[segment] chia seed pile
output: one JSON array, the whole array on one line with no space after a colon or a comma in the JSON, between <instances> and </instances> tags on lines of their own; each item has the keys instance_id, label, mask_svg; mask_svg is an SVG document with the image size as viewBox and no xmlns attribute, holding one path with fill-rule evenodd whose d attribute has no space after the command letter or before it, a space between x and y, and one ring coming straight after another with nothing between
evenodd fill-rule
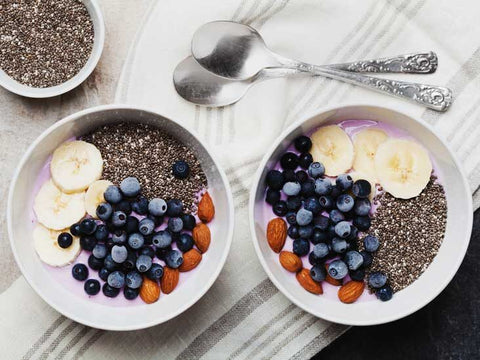
<instances>
[{"instance_id":1,"label":"chia seed pile","mask_svg":"<svg viewBox=\"0 0 480 360\"><path fill-rule=\"evenodd\" d=\"M160 197L165 200L178 199L182 201L186 213L195 213L197 209L198 197L199 193L207 188L207 178L201 167L200 163L191 149L173 137L154 127L142 124L119 124L117 125L106 125L83 137L82 140L92 143L99 149L104 160L103 177L117 185L125 178L131 176L137 177L143 188L142 192L145 197L150 198ZM172 164L178 160L184 160L190 165L190 176L183 180L175 178L172 173Z\"/></svg>"},{"instance_id":2,"label":"chia seed pile","mask_svg":"<svg viewBox=\"0 0 480 360\"><path fill-rule=\"evenodd\" d=\"M374 215L369 233L378 237L380 241L380 247L373 258L373 262L370 271L382 271L387 274L392 288L395 292L403 289L415 281L427 268L439 250L445 234L447 214L447 203L443 187L435 182L436 178L432 176L430 182L418 197L406 200L395 198L387 193L381 194L377 199L381 204ZM359 241L360 247L364 245Z\"/></svg>"},{"instance_id":3,"label":"chia seed pile","mask_svg":"<svg viewBox=\"0 0 480 360\"><path fill-rule=\"evenodd\" d=\"M80 0L0 0L0 68L7 74L18 82L31 87L40 88L51 87L65 82L74 76L81 70L88 60L92 51L94 39L94 28L88 10Z\"/></svg>"}]
</instances>

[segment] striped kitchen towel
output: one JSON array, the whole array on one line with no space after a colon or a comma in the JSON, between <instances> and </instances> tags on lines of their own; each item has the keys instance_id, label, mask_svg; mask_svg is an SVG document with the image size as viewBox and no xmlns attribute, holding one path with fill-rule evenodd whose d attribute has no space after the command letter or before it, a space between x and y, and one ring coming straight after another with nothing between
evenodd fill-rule
<instances>
[{"instance_id":1,"label":"striped kitchen towel","mask_svg":"<svg viewBox=\"0 0 480 360\"><path fill-rule=\"evenodd\" d=\"M75 323L58 314L39 299L21 278L0 297L1 347L12 349L7 355L18 358L152 359L261 359L308 359L344 332L347 327L327 322L307 314L289 302L268 280L256 257L250 238L247 211L248 196L252 177L264 152L285 127L302 116L323 106L344 103L369 103L404 107L405 111L424 119L447 141L463 163L468 175L477 209L480 203L480 146L477 140L480 133L480 42L479 3L473 0L458 2L443 0L266 0L209 0L203 1L163 0L153 2L132 46L119 82L116 101L149 107L178 120L197 133L215 151L226 171L234 193L236 216L234 242L224 270L210 291L195 305L183 314L165 324L141 331L117 333L92 329ZM418 106L342 83L321 78L275 80L256 85L243 100L233 106L217 109L195 107L178 97L172 85L172 72L178 62L188 55L192 34L203 23L220 19L231 19L252 25L260 31L271 48L284 55L315 63L333 63L419 51L433 50L439 55L440 63L437 73L428 76L412 75L407 79L449 86L454 91L455 103L447 113L440 114Z\"/></svg>"}]
</instances>

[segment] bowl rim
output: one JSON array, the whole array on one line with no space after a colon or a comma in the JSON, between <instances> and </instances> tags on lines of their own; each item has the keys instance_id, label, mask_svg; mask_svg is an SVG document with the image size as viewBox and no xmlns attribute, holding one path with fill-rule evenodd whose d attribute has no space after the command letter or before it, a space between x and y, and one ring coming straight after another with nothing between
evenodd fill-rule
<instances>
[{"instance_id":1,"label":"bowl rim","mask_svg":"<svg viewBox=\"0 0 480 360\"><path fill-rule=\"evenodd\" d=\"M25 152L16 168L9 187L7 203L7 230L10 246L17 264L22 274L32 289L48 304L61 314L75 321L84 325L99 329L117 331L137 330L146 328L161 324L181 314L195 304L212 286L217 279L225 264L229 253L233 239L234 221L234 212L233 197L228 179L216 157L209 148L207 144L200 140L196 133L187 128L179 122L163 115L157 111L149 108L131 105L121 104L112 104L93 107L76 112L58 121L43 131L32 143ZM174 123L188 133L205 148L206 153L210 156L215 167L218 171L226 192L227 204L229 214L228 219L228 228L225 236L226 242L222 255L217 261L218 263L215 272L211 273L203 289L187 301L175 311L167 316L157 317L153 320L137 326L104 326L100 323L95 323L90 321L86 321L76 314L66 311L59 307L53 305L49 302L48 297L39 286L37 286L31 281L30 277L25 271L16 248L14 244L12 211L13 201L13 193L20 172L34 150L42 140L60 127L67 123L72 122L81 117L103 111L111 111L113 110L131 110L145 112L161 117Z\"/></svg>"},{"instance_id":2,"label":"bowl rim","mask_svg":"<svg viewBox=\"0 0 480 360\"><path fill-rule=\"evenodd\" d=\"M98 28L94 24L94 46L87 62L78 73L68 80L63 83L51 87L43 88L36 88L25 85L13 79L0 69L0 71L4 73L8 80L3 80L0 76L0 86L12 93L25 97L35 99L55 97L66 93L77 87L89 77L95 69L100 59L103 52L105 40L105 24L103 14L97 0L89 0L92 12L87 6L91 18L97 17L98 21ZM99 42L98 50L95 51L95 42Z\"/></svg>"},{"instance_id":3,"label":"bowl rim","mask_svg":"<svg viewBox=\"0 0 480 360\"><path fill-rule=\"evenodd\" d=\"M450 275L442 280L442 284L438 288L438 290L433 292L421 302L407 310L381 319L372 318L372 321L358 320L346 321L321 311L319 312L315 311L293 297L280 281L278 281L270 270L259 246L259 240L256 235L255 226L255 200L258 189L261 176L266 165L275 150L288 135L297 128L310 119L325 113L346 108L355 107L372 107L392 111L409 118L425 128L446 148L459 172L461 175L462 184L465 189L470 189L463 166L459 161L456 155L450 148L443 138L436 133L431 125L421 120L417 117L403 110L398 106L381 106L371 103L345 103L341 102L333 105L319 108L306 114L286 128L270 146L263 157L255 174L249 196L249 219L251 239L253 243L257 256L264 270L270 279L279 290L292 302L303 310L319 318L336 323L354 326L365 326L382 324L394 321L407 316L419 310L428 304L440 294L450 282L456 274L466 254L470 241L473 223L473 206L472 197L468 195L468 217L465 224L467 226L468 236L467 241L463 241L463 247L456 263L452 264L452 271Z\"/></svg>"}]
</instances>

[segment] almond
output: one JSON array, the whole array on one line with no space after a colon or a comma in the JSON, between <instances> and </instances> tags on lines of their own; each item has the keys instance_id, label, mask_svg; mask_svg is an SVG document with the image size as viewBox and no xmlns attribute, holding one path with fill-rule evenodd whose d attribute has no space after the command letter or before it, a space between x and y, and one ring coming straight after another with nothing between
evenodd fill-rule
<instances>
[{"instance_id":1,"label":"almond","mask_svg":"<svg viewBox=\"0 0 480 360\"><path fill-rule=\"evenodd\" d=\"M344 303L350 304L351 303L355 302L362 294L364 290L365 285L363 281L350 281L344 285L339 289L338 294L338 298Z\"/></svg>"},{"instance_id":2,"label":"almond","mask_svg":"<svg viewBox=\"0 0 480 360\"><path fill-rule=\"evenodd\" d=\"M312 278L308 269L303 268L303 269L299 271L296 275L297 280L303 288L310 292L314 294L323 294L323 290L321 284L314 281Z\"/></svg>"},{"instance_id":3,"label":"almond","mask_svg":"<svg viewBox=\"0 0 480 360\"><path fill-rule=\"evenodd\" d=\"M202 254L196 249L191 249L183 254L183 262L179 269L180 272L187 272L193 269L198 266L202 259Z\"/></svg>"},{"instance_id":4,"label":"almond","mask_svg":"<svg viewBox=\"0 0 480 360\"><path fill-rule=\"evenodd\" d=\"M211 197L207 191L202 197L198 205L198 216L200 220L206 223L210 222L213 218L215 214L215 209L212 198Z\"/></svg>"},{"instance_id":5,"label":"almond","mask_svg":"<svg viewBox=\"0 0 480 360\"><path fill-rule=\"evenodd\" d=\"M334 286L341 286L343 281L335 279L331 277L328 273L328 266L326 263L325 267L327 271L327 274L325 280L328 283Z\"/></svg>"},{"instance_id":6,"label":"almond","mask_svg":"<svg viewBox=\"0 0 480 360\"><path fill-rule=\"evenodd\" d=\"M269 244L271 248L274 252L279 253L283 248L287 235L287 225L285 221L281 218L275 218L270 220L267 226L266 236Z\"/></svg>"},{"instance_id":7,"label":"almond","mask_svg":"<svg viewBox=\"0 0 480 360\"><path fill-rule=\"evenodd\" d=\"M159 299L160 295L160 288L159 284L155 281L151 280L144 276L142 284L140 290L139 295L144 302L148 304L154 303L155 302Z\"/></svg>"},{"instance_id":8,"label":"almond","mask_svg":"<svg viewBox=\"0 0 480 360\"><path fill-rule=\"evenodd\" d=\"M211 241L211 234L209 229L208 226L202 223L198 223L195 227L192 232L192 236L194 240L195 244L200 251L201 253L205 253L208 249Z\"/></svg>"},{"instance_id":9,"label":"almond","mask_svg":"<svg viewBox=\"0 0 480 360\"><path fill-rule=\"evenodd\" d=\"M161 280L161 288L164 293L167 294L171 293L176 287L179 281L179 271L178 269L174 269L167 266L165 266L164 269L164 273Z\"/></svg>"},{"instance_id":10,"label":"almond","mask_svg":"<svg viewBox=\"0 0 480 360\"><path fill-rule=\"evenodd\" d=\"M279 257L280 264L288 271L292 272L296 272L302 269L303 266L302 261L297 255L291 252L287 251L281 251Z\"/></svg>"}]
</instances>

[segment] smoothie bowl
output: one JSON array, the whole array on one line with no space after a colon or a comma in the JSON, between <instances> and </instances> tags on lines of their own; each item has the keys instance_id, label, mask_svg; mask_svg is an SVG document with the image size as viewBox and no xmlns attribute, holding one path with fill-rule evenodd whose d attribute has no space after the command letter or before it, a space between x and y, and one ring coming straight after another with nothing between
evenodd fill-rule
<instances>
[{"instance_id":1,"label":"smoothie bowl","mask_svg":"<svg viewBox=\"0 0 480 360\"><path fill-rule=\"evenodd\" d=\"M229 186L225 176L209 153L195 136L179 124L151 111L125 106L104 106L86 110L68 117L49 128L33 143L20 163L10 188L7 220L11 245L18 264L29 283L46 302L65 315L83 324L108 330L127 330L143 328L161 323L179 314L195 303L212 285L224 265L231 243L233 227L233 210Z\"/></svg>"},{"instance_id":2,"label":"smoothie bowl","mask_svg":"<svg viewBox=\"0 0 480 360\"><path fill-rule=\"evenodd\" d=\"M360 105L328 109L295 124L284 133L265 156L258 171L250 197L250 217L253 242L260 260L270 279L291 301L312 314L331 321L353 325L372 325L392 321L410 314L425 305L441 292L458 270L469 243L473 216L470 191L464 175L456 159L441 140L426 125L400 112L375 106Z\"/></svg>"}]
</instances>

